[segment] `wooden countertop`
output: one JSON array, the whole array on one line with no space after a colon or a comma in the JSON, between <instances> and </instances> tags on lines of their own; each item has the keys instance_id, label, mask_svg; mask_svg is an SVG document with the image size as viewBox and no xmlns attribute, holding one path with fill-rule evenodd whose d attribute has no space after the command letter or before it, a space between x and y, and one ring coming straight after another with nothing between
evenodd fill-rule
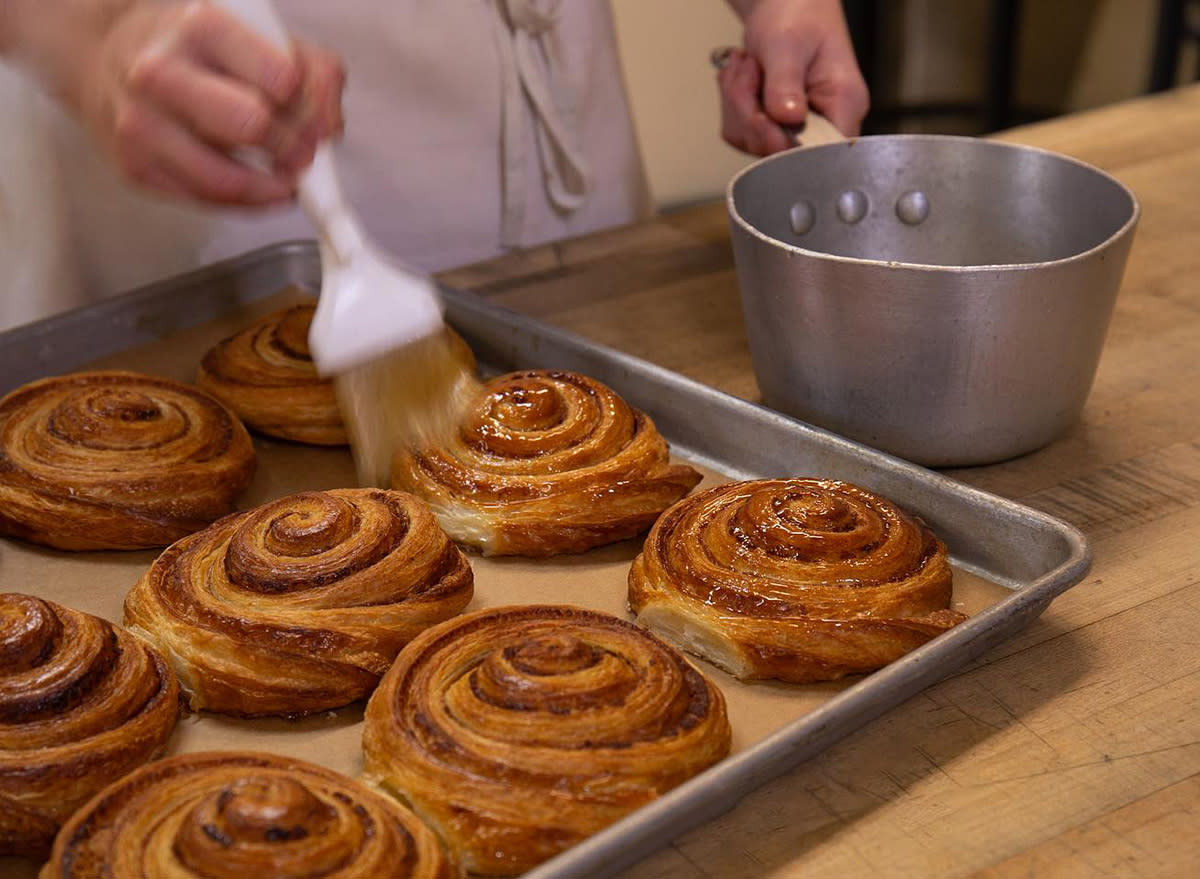
<instances>
[{"instance_id":1,"label":"wooden countertop","mask_svg":"<svg viewBox=\"0 0 1200 879\"><path fill-rule=\"evenodd\" d=\"M1200 85L1007 132L1001 139L1062 151L1109 170L1137 193L1144 210L1098 373L1081 422L1068 435L1039 452L999 465L950 471L958 479L1049 512L1081 528L1092 542L1096 560L1092 572L1023 633L821 755L748 796L733 811L699 828L627 872L627 879L693 879L697 877L986 877L1196 876L1200 859L1200 282ZM750 399L757 396L739 308L723 203L716 201L638 225L524 252L445 274L447 282Z\"/></svg>"}]
</instances>

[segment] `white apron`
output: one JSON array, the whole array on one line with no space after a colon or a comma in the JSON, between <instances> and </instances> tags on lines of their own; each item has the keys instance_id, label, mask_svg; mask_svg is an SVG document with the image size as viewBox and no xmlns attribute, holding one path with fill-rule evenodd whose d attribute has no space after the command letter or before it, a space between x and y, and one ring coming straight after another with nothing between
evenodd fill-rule
<instances>
[{"instance_id":1,"label":"white apron","mask_svg":"<svg viewBox=\"0 0 1200 879\"><path fill-rule=\"evenodd\" d=\"M346 62L345 137L336 149L343 184L370 237L406 262L431 271L488 258L504 251L642 219L651 207L626 100L608 0L276 0L286 21L298 36L338 52ZM57 164L32 176L9 160L0 170L0 329L280 240L312 237L312 230L296 208L264 212L202 210L166 202L127 188L92 146L84 130L40 95L35 113L22 104L23 120L0 130L0 158L11 139L52 147L40 155ZM39 221L17 238L3 226L5 214L38 213ZM31 266L29 242L36 237L39 265Z\"/></svg>"}]
</instances>

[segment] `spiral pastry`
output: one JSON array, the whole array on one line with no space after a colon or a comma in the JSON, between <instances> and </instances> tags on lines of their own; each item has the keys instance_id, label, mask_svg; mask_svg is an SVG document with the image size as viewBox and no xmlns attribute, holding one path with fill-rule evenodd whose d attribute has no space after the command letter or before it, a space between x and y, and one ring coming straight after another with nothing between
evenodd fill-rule
<instances>
[{"instance_id":1,"label":"spiral pastry","mask_svg":"<svg viewBox=\"0 0 1200 879\"><path fill-rule=\"evenodd\" d=\"M393 465L392 485L424 497L453 539L482 550L485 555L518 555L536 557L578 552L643 533L665 509L697 485L702 476L691 467L669 464L667 444L648 416L629 407L614 391L594 380L574 373L534 370L504 375L489 382L455 440L442 449L398 453Z\"/></svg>"},{"instance_id":2,"label":"spiral pastry","mask_svg":"<svg viewBox=\"0 0 1200 879\"><path fill-rule=\"evenodd\" d=\"M196 383L230 407L249 427L263 434L315 445L345 445L348 441L336 399L332 381L318 376L308 346L308 334L315 305L301 304L270 314L244 330L222 341L204 355Z\"/></svg>"},{"instance_id":3,"label":"spiral pastry","mask_svg":"<svg viewBox=\"0 0 1200 879\"><path fill-rule=\"evenodd\" d=\"M468 562L420 501L401 492L367 489L301 493L226 518L166 549L125 599L125 624L169 655L193 708L242 716L300 715L348 704L372 691L403 645L426 628L459 612L473 597L473 577Z\"/></svg>"},{"instance_id":4,"label":"spiral pastry","mask_svg":"<svg viewBox=\"0 0 1200 879\"><path fill-rule=\"evenodd\" d=\"M128 372L110 371L73 374L40 380L21 387L0 400L0 533L63 549L131 549L165 545L232 511L233 500L248 484L256 467L253 447L245 428L227 408L204 392L170 380Z\"/></svg>"},{"instance_id":5,"label":"spiral pastry","mask_svg":"<svg viewBox=\"0 0 1200 879\"><path fill-rule=\"evenodd\" d=\"M99 618L24 594L4 593L0 595L0 854L46 855L59 825L79 806L106 785L157 755L164 748L180 713L178 681L163 658L128 633Z\"/></svg>"},{"instance_id":6,"label":"spiral pastry","mask_svg":"<svg viewBox=\"0 0 1200 879\"><path fill-rule=\"evenodd\" d=\"M199 370L197 384L227 405L251 428L263 434L314 445L346 445L348 438L331 380L318 376L308 345L309 331L316 306L305 302L270 314L244 330L222 341L205 354ZM447 327L453 351L457 359L475 370L474 355L461 337Z\"/></svg>"},{"instance_id":7,"label":"spiral pastry","mask_svg":"<svg viewBox=\"0 0 1200 879\"><path fill-rule=\"evenodd\" d=\"M794 682L815 682L878 669L966 618L949 609L952 576L945 547L928 527L887 500L860 487L838 481L796 478L725 484L699 493L668 509L653 528L629 572L629 604L641 622L741 678L773 678Z\"/></svg>"},{"instance_id":8,"label":"spiral pastry","mask_svg":"<svg viewBox=\"0 0 1200 879\"><path fill-rule=\"evenodd\" d=\"M372 879L455 879L463 874L432 833L408 810L346 777L310 763L256 752L201 752L181 755L151 763L105 789L65 824L40 879Z\"/></svg>"},{"instance_id":9,"label":"spiral pastry","mask_svg":"<svg viewBox=\"0 0 1200 879\"><path fill-rule=\"evenodd\" d=\"M524 871L599 830L722 759L730 749L730 730L722 694L677 652L644 630L610 615L574 607L526 606L488 609L451 620L425 632L404 649L367 705L364 733L365 778L408 802L460 855L471 873L511 875Z\"/></svg>"}]
</instances>

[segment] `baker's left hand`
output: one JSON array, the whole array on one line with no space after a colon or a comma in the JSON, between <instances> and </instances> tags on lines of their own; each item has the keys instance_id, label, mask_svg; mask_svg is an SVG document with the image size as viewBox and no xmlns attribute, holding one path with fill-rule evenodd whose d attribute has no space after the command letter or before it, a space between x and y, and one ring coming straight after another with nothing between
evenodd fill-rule
<instances>
[{"instance_id":1,"label":"baker's left hand","mask_svg":"<svg viewBox=\"0 0 1200 879\"><path fill-rule=\"evenodd\" d=\"M869 105L868 89L857 64L840 0L729 0L744 22L744 49L731 51L718 75L722 109L722 137L734 147L756 155L768 155L794 146L780 125L802 126L810 106L825 116L847 137L858 134Z\"/></svg>"}]
</instances>

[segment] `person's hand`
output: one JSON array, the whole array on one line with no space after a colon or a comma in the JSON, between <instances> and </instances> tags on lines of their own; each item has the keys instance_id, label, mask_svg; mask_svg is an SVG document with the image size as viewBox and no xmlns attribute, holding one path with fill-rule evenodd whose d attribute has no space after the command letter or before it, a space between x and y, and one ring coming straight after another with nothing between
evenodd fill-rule
<instances>
[{"instance_id":1,"label":"person's hand","mask_svg":"<svg viewBox=\"0 0 1200 879\"><path fill-rule=\"evenodd\" d=\"M194 0L186 3L134 2L109 22L75 66L76 87L67 91L80 116L123 174L138 184L173 195L212 203L261 206L292 199L297 174L311 161L318 141L341 131L341 93L344 77L341 62L328 51L296 42L291 53L281 51L217 7ZM250 148L263 160L248 163L234 151Z\"/></svg>"},{"instance_id":2,"label":"person's hand","mask_svg":"<svg viewBox=\"0 0 1200 879\"><path fill-rule=\"evenodd\" d=\"M868 89L859 70L839 0L737 0L731 3L743 17L745 49L732 51L718 74L722 111L722 137L734 147L756 155L768 155L794 146L779 125L801 126L810 106L826 117L846 136L857 135L869 105Z\"/></svg>"}]
</instances>

